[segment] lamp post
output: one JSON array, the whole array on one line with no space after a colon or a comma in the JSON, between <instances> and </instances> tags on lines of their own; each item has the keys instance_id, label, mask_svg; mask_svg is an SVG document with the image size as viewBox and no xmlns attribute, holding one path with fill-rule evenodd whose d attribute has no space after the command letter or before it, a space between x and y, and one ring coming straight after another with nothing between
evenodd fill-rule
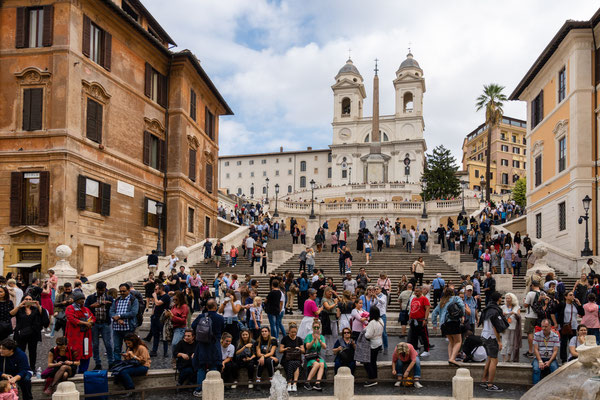
<instances>
[{"instance_id":1,"label":"lamp post","mask_svg":"<svg viewBox=\"0 0 600 400\"><path fill-rule=\"evenodd\" d=\"M420 216L424 219L428 218L428 217L426 209L426 197L427 179L423 177L422 180L422 186L423 194L422 198L423 202L423 209L422 216Z\"/></svg>"},{"instance_id":2,"label":"lamp post","mask_svg":"<svg viewBox=\"0 0 600 400\"><path fill-rule=\"evenodd\" d=\"M279 184L275 184L275 199L276 203L275 204L275 208L274 212L273 217L279 217L278 210L278 198L279 188Z\"/></svg>"},{"instance_id":3,"label":"lamp post","mask_svg":"<svg viewBox=\"0 0 600 400\"><path fill-rule=\"evenodd\" d=\"M316 217L314 213L314 195L315 183L314 179L311 179L310 183L311 187L311 213L309 217L309 219L315 219Z\"/></svg>"},{"instance_id":4,"label":"lamp post","mask_svg":"<svg viewBox=\"0 0 600 400\"><path fill-rule=\"evenodd\" d=\"M269 204L269 198L268 194L269 188L269 178L267 177L265 181L266 181L266 195L265 204Z\"/></svg>"},{"instance_id":5,"label":"lamp post","mask_svg":"<svg viewBox=\"0 0 600 400\"><path fill-rule=\"evenodd\" d=\"M255 198L254 197L254 183L251 183L251 192L250 190L251 199Z\"/></svg>"},{"instance_id":6,"label":"lamp post","mask_svg":"<svg viewBox=\"0 0 600 400\"><path fill-rule=\"evenodd\" d=\"M578 222L581 225L585 220L585 235L584 248L581 252L581 257L588 257L593 255L593 251L589 248L589 231L588 233L589 209L592 200L587 194L582 201L583 203L583 207L585 212L585 216L580 216Z\"/></svg>"},{"instance_id":7,"label":"lamp post","mask_svg":"<svg viewBox=\"0 0 600 400\"><path fill-rule=\"evenodd\" d=\"M352 168L350 166L349 168L349 183L351 186L351 172Z\"/></svg>"},{"instance_id":8,"label":"lamp post","mask_svg":"<svg viewBox=\"0 0 600 400\"><path fill-rule=\"evenodd\" d=\"M462 192L462 210L460 214L461 215L466 215L465 203L465 199L464 194L465 187L468 183L466 181L462 180L460 181Z\"/></svg>"},{"instance_id":9,"label":"lamp post","mask_svg":"<svg viewBox=\"0 0 600 400\"><path fill-rule=\"evenodd\" d=\"M164 204L160 202L156 202L156 212L158 220L158 228L157 249L157 253L159 256L163 256L164 254L162 250L162 242L161 238L162 224L162 216L164 208Z\"/></svg>"},{"instance_id":10,"label":"lamp post","mask_svg":"<svg viewBox=\"0 0 600 400\"><path fill-rule=\"evenodd\" d=\"M482 176L480 182L481 200L480 202L483 203L484 201L484 193L483 195L484 190L485 180L484 176Z\"/></svg>"}]
</instances>

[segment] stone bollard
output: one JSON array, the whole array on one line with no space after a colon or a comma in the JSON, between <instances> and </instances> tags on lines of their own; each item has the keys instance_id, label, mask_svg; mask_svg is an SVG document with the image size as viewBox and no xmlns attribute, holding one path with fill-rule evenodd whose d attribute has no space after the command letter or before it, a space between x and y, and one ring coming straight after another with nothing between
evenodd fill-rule
<instances>
[{"instance_id":1,"label":"stone bollard","mask_svg":"<svg viewBox=\"0 0 600 400\"><path fill-rule=\"evenodd\" d=\"M340 367L337 373L334 378L334 396L339 400L352 400L354 396L354 377L348 367Z\"/></svg>"},{"instance_id":2,"label":"stone bollard","mask_svg":"<svg viewBox=\"0 0 600 400\"><path fill-rule=\"evenodd\" d=\"M469 369L464 368L459 368L456 373L452 380L452 395L455 400L469 400L473 398L473 379L470 375Z\"/></svg>"},{"instance_id":3,"label":"stone bollard","mask_svg":"<svg viewBox=\"0 0 600 400\"><path fill-rule=\"evenodd\" d=\"M66 245L59 245L56 249L56 254L60 259L52 269L55 273L58 279L58 285L61 286L68 282L73 282L77 275L77 270L71 266L67 259L71 256L72 252L71 248Z\"/></svg>"},{"instance_id":4,"label":"stone bollard","mask_svg":"<svg viewBox=\"0 0 600 400\"><path fill-rule=\"evenodd\" d=\"M52 400L79 400L81 394L77 391L75 383L71 381L66 381L58 384L57 389L52 396Z\"/></svg>"},{"instance_id":5,"label":"stone bollard","mask_svg":"<svg viewBox=\"0 0 600 400\"><path fill-rule=\"evenodd\" d=\"M202 383L202 400L224 400L224 384L221 375L218 371L209 371L206 376L206 379Z\"/></svg>"}]
</instances>

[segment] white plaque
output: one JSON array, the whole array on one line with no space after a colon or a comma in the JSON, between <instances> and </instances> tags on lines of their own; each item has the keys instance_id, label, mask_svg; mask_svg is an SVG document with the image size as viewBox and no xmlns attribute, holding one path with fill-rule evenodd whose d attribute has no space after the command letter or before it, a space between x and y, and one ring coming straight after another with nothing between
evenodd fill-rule
<instances>
[{"instance_id":1,"label":"white plaque","mask_svg":"<svg viewBox=\"0 0 600 400\"><path fill-rule=\"evenodd\" d=\"M117 192L121 194L125 195L129 197L134 197L134 186L125 182L119 180L117 183Z\"/></svg>"}]
</instances>

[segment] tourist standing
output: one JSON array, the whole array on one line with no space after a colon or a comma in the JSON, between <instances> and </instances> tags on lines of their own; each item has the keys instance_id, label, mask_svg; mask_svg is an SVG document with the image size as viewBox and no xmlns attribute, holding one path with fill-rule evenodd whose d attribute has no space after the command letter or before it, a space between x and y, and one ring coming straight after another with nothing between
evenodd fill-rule
<instances>
[{"instance_id":1,"label":"tourist standing","mask_svg":"<svg viewBox=\"0 0 600 400\"><path fill-rule=\"evenodd\" d=\"M122 345L125 338L129 333L134 333L137 326L136 317L140 306L136 298L130 294L130 286L126 283L122 283L119 287L119 291L120 297L116 298L111 306L109 315L112 320L113 342L114 346L113 353L114 361L121 360ZM157 306L154 307L156 311Z\"/></svg>"},{"instance_id":2,"label":"tourist standing","mask_svg":"<svg viewBox=\"0 0 600 400\"><path fill-rule=\"evenodd\" d=\"M423 282L423 278L424 274L425 264L422 256L419 256L417 260L412 264L411 270L413 273L415 281L415 284L422 286Z\"/></svg>"},{"instance_id":3,"label":"tourist standing","mask_svg":"<svg viewBox=\"0 0 600 400\"><path fill-rule=\"evenodd\" d=\"M409 321L410 319L409 339L408 341L416 350L420 339L423 344L424 350L421 354L421 357L426 357L430 355L429 352L430 347L427 329L428 318L430 311L430 303L426 296L422 296L422 290L420 286L416 286L414 290L414 296L410 302Z\"/></svg>"},{"instance_id":4,"label":"tourist standing","mask_svg":"<svg viewBox=\"0 0 600 400\"><path fill-rule=\"evenodd\" d=\"M378 375L377 366L377 357L382 348L383 342L382 338L384 329L384 324L380 317L380 313L378 307L373 307L370 312L368 324L365 329L365 338L368 340L370 348L370 362L364 364L365 369L369 380L364 386L369 387L377 385L378 382L376 380Z\"/></svg>"},{"instance_id":5,"label":"tourist standing","mask_svg":"<svg viewBox=\"0 0 600 400\"><path fill-rule=\"evenodd\" d=\"M489 303L483 311L480 320L479 325L484 325L481 336L487 355L487 360L484 368L484 372L481 384L486 386L486 391L493 392L502 392L503 390L494 384L494 380L498 361L498 353L502 348L501 335L508 326L508 323L504 317L499 305L503 296L498 292L494 292L491 296Z\"/></svg>"},{"instance_id":6,"label":"tourist standing","mask_svg":"<svg viewBox=\"0 0 600 400\"><path fill-rule=\"evenodd\" d=\"M198 339L198 333L196 342L197 344L196 349L193 355L193 366L197 373L196 385L198 385L196 389L193 393L194 397L202 398L202 384L208 371L213 370L220 370L222 363L222 357L219 338L221 338L224 327L224 318L217 313L217 302L213 299L209 299L206 306L207 311L196 318L192 324L192 329L196 332L204 333L202 339ZM208 332L212 332L212 336L209 336ZM210 322L206 319L210 317Z\"/></svg>"},{"instance_id":7,"label":"tourist standing","mask_svg":"<svg viewBox=\"0 0 600 400\"><path fill-rule=\"evenodd\" d=\"M110 318L110 309L114 300L107 292L106 287L106 282L100 281L96 283L96 293L88 296L84 304L94 314L95 322L92 326L92 347L95 364L94 370L103 370L100 357L100 336L102 336L109 366L113 363L114 359L113 354L113 349L112 332Z\"/></svg>"}]
</instances>

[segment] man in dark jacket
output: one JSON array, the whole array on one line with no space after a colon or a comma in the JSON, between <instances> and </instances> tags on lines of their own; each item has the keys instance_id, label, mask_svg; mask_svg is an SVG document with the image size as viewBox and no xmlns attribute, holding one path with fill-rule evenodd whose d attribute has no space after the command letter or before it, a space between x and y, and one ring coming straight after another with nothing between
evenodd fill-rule
<instances>
[{"instance_id":1,"label":"man in dark jacket","mask_svg":"<svg viewBox=\"0 0 600 400\"><path fill-rule=\"evenodd\" d=\"M201 318L208 316L212 321L212 330L213 336L209 343L197 342L197 347L193 357L193 366L197 373L197 380L198 388L192 393L196 397L202 397L202 383L206 376L207 372L213 370L220 371L222 367L222 355L220 343L220 339L224 328L224 318L217 313L217 304L214 299L210 299L207 303L207 313L202 314L197 317L192 324L192 328L195 332Z\"/></svg>"},{"instance_id":2,"label":"man in dark jacket","mask_svg":"<svg viewBox=\"0 0 600 400\"><path fill-rule=\"evenodd\" d=\"M436 232L438 235L438 240L437 242L439 245L440 243L443 250L445 247L445 239L446 231L442 224L439 224L441 225L437 228Z\"/></svg>"},{"instance_id":3,"label":"man in dark jacket","mask_svg":"<svg viewBox=\"0 0 600 400\"><path fill-rule=\"evenodd\" d=\"M26 354L22 350L17 347L17 343L11 339L4 339L0 344L0 379L7 380L12 384L17 384L24 400L33 400L31 382L30 368Z\"/></svg>"}]
</instances>

